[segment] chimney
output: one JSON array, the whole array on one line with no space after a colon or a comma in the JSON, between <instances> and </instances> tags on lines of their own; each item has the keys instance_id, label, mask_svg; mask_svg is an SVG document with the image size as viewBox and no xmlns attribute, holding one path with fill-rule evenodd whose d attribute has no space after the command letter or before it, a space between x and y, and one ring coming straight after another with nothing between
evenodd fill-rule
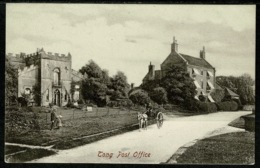
<instances>
[{"instance_id":1,"label":"chimney","mask_svg":"<svg viewBox=\"0 0 260 168\"><path fill-rule=\"evenodd\" d=\"M149 79L153 79L154 77L154 68L155 66L151 64L151 61L148 69L149 75Z\"/></svg>"},{"instance_id":2,"label":"chimney","mask_svg":"<svg viewBox=\"0 0 260 168\"><path fill-rule=\"evenodd\" d=\"M175 35L173 38L173 43L171 45L171 52L178 52L178 47L177 40L175 40Z\"/></svg>"},{"instance_id":3,"label":"chimney","mask_svg":"<svg viewBox=\"0 0 260 168\"><path fill-rule=\"evenodd\" d=\"M200 57L201 59L205 59L205 47L203 45L203 50L200 50Z\"/></svg>"},{"instance_id":4,"label":"chimney","mask_svg":"<svg viewBox=\"0 0 260 168\"><path fill-rule=\"evenodd\" d=\"M135 88L134 87L134 83L131 83L131 89Z\"/></svg>"}]
</instances>

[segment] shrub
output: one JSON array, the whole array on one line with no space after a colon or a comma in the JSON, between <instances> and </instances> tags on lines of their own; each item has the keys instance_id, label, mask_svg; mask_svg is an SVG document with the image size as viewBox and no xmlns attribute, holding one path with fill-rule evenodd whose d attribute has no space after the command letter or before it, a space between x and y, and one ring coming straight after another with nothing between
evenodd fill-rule
<instances>
[{"instance_id":1,"label":"shrub","mask_svg":"<svg viewBox=\"0 0 260 168\"><path fill-rule=\"evenodd\" d=\"M205 102L206 101L206 97L202 95L198 95L200 96L198 97L201 102Z\"/></svg>"},{"instance_id":2,"label":"shrub","mask_svg":"<svg viewBox=\"0 0 260 168\"><path fill-rule=\"evenodd\" d=\"M166 110L172 110L172 105L168 104L164 104L166 105L163 105L163 108Z\"/></svg>"},{"instance_id":3,"label":"shrub","mask_svg":"<svg viewBox=\"0 0 260 168\"><path fill-rule=\"evenodd\" d=\"M218 109L215 103L205 102L199 102L198 100L197 105L198 103L198 109L200 112L204 112L208 113L217 112Z\"/></svg>"},{"instance_id":4,"label":"shrub","mask_svg":"<svg viewBox=\"0 0 260 168\"><path fill-rule=\"evenodd\" d=\"M217 103L218 110L223 111L237 111L238 109L238 104L234 101L224 101L226 102L221 102Z\"/></svg>"},{"instance_id":5,"label":"shrub","mask_svg":"<svg viewBox=\"0 0 260 168\"><path fill-rule=\"evenodd\" d=\"M144 105L150 102L151 101L149 95L148 97L148 93L146 91L139 89L141 90L138 90L130 95L129 99L135 104L142 105Z\"/></svg>"},{"instance_id":6,"label":"shrub","mask_svg":"<svg viewBox=\"0 0 260 168\"><path fill-rule=\"evenodd\" d=\"M77 104L84 104L83 100L81 99L80 98L77 102L79 103Z\"/></svg>"}]
</instances>

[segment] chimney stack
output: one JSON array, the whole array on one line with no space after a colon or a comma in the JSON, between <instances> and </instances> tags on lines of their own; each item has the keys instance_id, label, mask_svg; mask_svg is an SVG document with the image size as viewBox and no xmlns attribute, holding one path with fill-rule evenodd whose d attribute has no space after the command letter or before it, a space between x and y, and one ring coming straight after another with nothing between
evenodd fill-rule
<instances>
[{"instance_id":1,"label":"chimney stack","mask_svg":"<svg viewBox=\"0 0 260 168\"><path fill-rule=\"evenodd\" d=\"M151 64L151 61L149 66L148 66L149 80L155 79L154 78L154 77L155 73L154 75L155 71L154 73L155 66Z\"/></svg>"},{"instance_id":2,"label":"chimney stack","mask_svg":"<svg viewBox=\"0 0 260 168\"><path fill-rule=\"evenodd\" d=\"M178 47L177 40L175 40L175 35L173 38L173 43L171 45L171 52L178 52Z\"/></svg>"},{"instance_id":3,"label":"chimney stack","mask_svg":"<svg viewBox=\"0 0 260 168\"><path fill-rule=\"evenodd\" d=\"M134 87L134 83L131 83L131 89L135 88Z\"/></svg>"},{"instance_id":4,"label":"chimney stack","mask_svg":"<svg viewBox=\"0 0 260 168\"><path fill-rule=\"evenodd\" d=\"M200 57L201 59L205 59L205 47L203 45L203 50L200 50Z\"/></svg>"}]
</instances>

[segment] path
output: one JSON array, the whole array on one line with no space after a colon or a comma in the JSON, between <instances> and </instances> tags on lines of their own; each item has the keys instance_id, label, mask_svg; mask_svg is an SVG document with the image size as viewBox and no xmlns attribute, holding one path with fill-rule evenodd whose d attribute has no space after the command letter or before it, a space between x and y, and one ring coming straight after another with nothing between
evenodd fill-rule
<instances>
[{"instance_id":1,"label":"path","mask_svg":"<svg viewBox=\"0 0 260 168\"><path fill-rule=\"evenodd\" d=\"M169 117L165 120L161 129L158 129L156 125L149 126L147 130L143 130L140 132L136 130L101 140L96 142L71 149L59 151L58 154L54 155L31 161L34 163L128 163L132 164L136 163L141 164L156 164L167 161L179 147L195 139L203 137L207 134L215 130L225 126L234 119L251 112L239 111L241 112L221 112L210 114L177 118L173 117ZM125 157L119 156L118 158L119 151L124 154ZM139 157L141 156L146 156L148 157ZM148 158L149 152L150 156Z\"/></svg>"}]
</instances>

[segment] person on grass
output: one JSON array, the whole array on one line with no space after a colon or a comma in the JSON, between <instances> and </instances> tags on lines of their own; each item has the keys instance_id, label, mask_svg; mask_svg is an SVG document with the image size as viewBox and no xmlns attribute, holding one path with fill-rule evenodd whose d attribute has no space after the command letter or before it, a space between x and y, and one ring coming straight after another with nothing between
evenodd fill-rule
<instances>
[{"instance_id":1,"label":"person on grass","mask_svg":"<svg viewBox=\"0 0 260 168\"><path fill-rule=\"evenodd\" d=\"M51 126L50 130L52 130L54 127L55 126L57 125L58 117L56 113L56 109L54 108L52 103L49 104L50 110L49 111L51 114Z\"/></svg>"}]
</instances>

